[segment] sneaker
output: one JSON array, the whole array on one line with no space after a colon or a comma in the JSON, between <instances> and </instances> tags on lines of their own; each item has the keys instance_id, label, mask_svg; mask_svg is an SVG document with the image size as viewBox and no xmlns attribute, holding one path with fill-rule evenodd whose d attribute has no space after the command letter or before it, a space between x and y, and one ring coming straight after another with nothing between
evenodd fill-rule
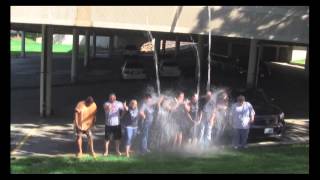
<instances>
[{"instance_id":1,"label":"sneaker","mask_svg":"<svg viewBox=\"0 0 320 180\"><path fill-rule=\"evenodd\" d=\"M236 150L240 148L237 146L233 146L233 150L234 149Z\"/></svg>"}]
</instances>

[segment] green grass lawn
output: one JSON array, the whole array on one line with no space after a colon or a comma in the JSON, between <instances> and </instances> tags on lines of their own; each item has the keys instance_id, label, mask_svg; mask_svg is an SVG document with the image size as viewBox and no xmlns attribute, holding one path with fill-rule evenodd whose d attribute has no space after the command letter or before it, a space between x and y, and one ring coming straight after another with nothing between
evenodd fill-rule
<instances>
[{"instance_id":1,"label":"green grass lawn","mask_svg":"<svg viewBox=\"0 0 320 180\"><path fill-rule=\"evenodd\" d=\"M291 63L296 64L304 65L305 63L305 59L301 59L299 60L295 60L291 61Z\"/></svg>"},{"instance_id":2,"label":"green grass lawn","mask_svg":"<svg viewBox=\"0 0 320 180\"><path fill-rule=\"evenodd\" d=\"M41 51L41 43L37 43L37 42L31 39L26 38L26 53L28 54L33 53L40 53ZM11 39L10 46L11 55L20 55L21 47L21 40L19 39ZM53 53L71 53L72 47L72 45L56 44L54 44L53 47Z\"/></svg>"},{"instance_id":3,"label":"green grass lawn","mask_svg":"<svg viewBox=\"0 0 320 180\"><path fill-rule=\"evenodd\" d=\"M309 173L309 144L301 144L299 145L287 145L263 147L254 147L239 151L229 150L203 155L205 156L185 156L174 154L150 154L143 156L134 156L130 158L123 157L119 157L111 155L108 157L99 156L95 159L89 156L78 159L74 157L29 157L13 160L11 160L11 172L14 173Z\"/></svg>"}]
</instances>

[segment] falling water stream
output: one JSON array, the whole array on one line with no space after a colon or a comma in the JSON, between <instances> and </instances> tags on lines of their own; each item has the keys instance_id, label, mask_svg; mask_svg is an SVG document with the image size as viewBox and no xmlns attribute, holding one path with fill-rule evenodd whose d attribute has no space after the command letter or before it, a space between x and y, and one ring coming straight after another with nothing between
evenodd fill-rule
<instances>
[{"instance_id":1,"label":"falling water stream","mask_svg":"<svg viewBox=\"0 0 320 180\"><path fill-rule=\"evenodd\" d=\"M154 61L156 73L156 77L157 91L159 98L161 93L160 88L159 72L158 69L158 53L160 52L157 52L156 47L154 47L153 56L154 54ZM147 33L149 40L150 41L152 42L153 38L152 34L149 30ZM156 46L155 45L154 43L153 46Z\"/></svg>"},{"instance_id":2,"label":"falling water stream","mask_svg":"<svg viewBox=\"0 0 320 180\"><path fill-rule=\"evenodd\" d=\"M159 99L160 97L164 97L163 103L159 106L153 127L149 132L150 136L150 141L149 143L152 149L157 151L161 151L172 148L172 137L174 137L178 130L180 119L185 118L186 117L176 117L172 116L172 112L164 107L170 107L175 101L175 93L176 89L171 89L166 91L161 94L160 88L160 84L158 68L158 53L156 47L154 47L154 51L153 53L156 77L157 93L153 90L149 91L152 96L152 100L155 104ZM220 106L218 104L217 106L218 96L226 90L219 88L212 89L210 86L211 64L211 58L210 54L211 48L211 30L209 30L208 37L209 44L208 53L208 73L207 90L212 90L212 96L209 102L213 102L215 108L216 107ZM201 65L199 51L197 45L193 39L191 35L192 46L195 51L196 57L196 71L195 75L196 83L196 93L198 97L200 97L201 75ZM216 115L217 119L217 123L212 134L219 139L226 125L226 120L225 111L220 111L218 110ZM196 144L189 144L185 146L188 152L196 153L197 154L202 152L198 145L201 145L201 141ZM153 39L152 33L148 30L147 35L149 41L152 41ZM196 106L196 112L195 117L198 117L199 107L199 101L197 101ZM209 23L211 18L211 13L209 5L208 7L208 13ZM211 108L209 114L214 112L214 108ZM211 151L212 153L212 149L205 149ZM215 141L215 138L212 139ZM148 24L148 17L147 22Z\"/></svg>"},{"instance_id":3,"label":"falling water stream","mask_svg":"<svg viewBox=\"0 0 320 180\"><path fill-rule=\"evenodd\" d=\"M208 72L207 87L207 91L210 90L211 73L211 53L210 55L211 51L211 30L209 25L208 41ZM211 11L209 5L208 7L208 23L210 23L211 17Z\"/></svg>"},{"instance_id":4,"label":"falling water stream","mask_svg":"<svg viewBox=\"0 0 320 180\"><path fill-rule=\"evenodd\" d=\"M197 89L196 93L199 98L200 96L200 89L201 71L200 58L197 46L194 41L191 35L190 38L192 41L193 42L192 45L194 48L196 52L196 58L197 62L196 69L196 73L197 85ZM198 117L199 101L197 101L196 108L196 116L194 117Z\"/></svg>"}]
</instances>

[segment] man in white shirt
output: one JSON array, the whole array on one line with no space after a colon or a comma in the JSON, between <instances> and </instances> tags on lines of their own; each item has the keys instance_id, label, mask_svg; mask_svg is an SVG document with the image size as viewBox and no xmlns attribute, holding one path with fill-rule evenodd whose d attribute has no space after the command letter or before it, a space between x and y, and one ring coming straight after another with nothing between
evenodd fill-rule
<instances>
[{"instance_id":1,"label":"man in white shirt","mask_svg":"<svg viewBox=\"0 0 320 180\"><path fill-rule=\"evenodd\" d=\"M213 96L211 91L207 91L205 98L205 103L202 110L202 115L200 127L200 133L199 138L202 145L204 145L204 147L208 147L210 145L212 134L212 128L214 124L216 107L216 103L214 99L211 97Z\"/></svg>"},{"instance_id":2,"label":"man in white shirt","mask_svg":"<svg viewBox=\"0 0 320 180\"><path fill-rule=\"evenodd\" d=\"M121 114L123 111L124 107L122 102L116 100L116 95L112 92L109 96L109 101L107 101L104 105L105 115L106 119L105 124L105 151L104 155L106 156L108 155L108 151L109 143L111 139L115 140L116 150L117 155L121 155L119 148L120 146L121 133L120 118Z\"/></svg>"},{"instance_id":3,"label":"man in white shirt","mask_svg":"<svg viewBox=\"0 0 320 180\"><path fill-rule=\"evenodd\" d=\"M253 123L254 121L255 112L251 104L250 103L245 101L245 96L241 95L237 97L237 103L233 104L231 108L230 115L234 131L233 141L233 145L235 149L242 148L246 148L247 146L247 141L250 127L250 123Z\"/></svg>"}]
</instances>

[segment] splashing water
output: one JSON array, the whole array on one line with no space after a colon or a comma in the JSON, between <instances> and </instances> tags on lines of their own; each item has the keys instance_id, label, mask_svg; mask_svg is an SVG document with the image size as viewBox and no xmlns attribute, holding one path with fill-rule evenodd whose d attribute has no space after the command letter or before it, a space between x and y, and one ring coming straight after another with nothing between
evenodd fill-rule
<instances>
[{"instance_id":1,"label":"splashing water","mask_svg":"<svg viewBox=\"0 0 320 180\"><path fill-rule=\"evenodd\" d=\"M209 26L208 41L208 73L207 86L207 90L210 90L211 72L211 54L210 56L211 50L211 30ZM210 23L211 17L211 11L209 5L208 7L208 23Z\"/></svg>"},{"instance_id":2,"label":"splashing water","mask_svg":"<svg viewBox=\"0 0 320 180\"><path fill-rule=\"evenodd\" d=\"M154 57L154 61L156 73L156 77L157 91L159 97L161 93L160 90L160 82L159 78L158 63L158 55L156 54L160 53L156 51L158 50L154 49L153 53ZM152 33L149 30L147 33L149 40L150 41L154 40L153 39Z\"/></svg>"},{"instance_id":3,"label":"splashing water","mask_svg":"<svg viewBox=\"0 0 320 180\"><path fill-rule=\"evenodd\" d=\"M200 84L201 73L200 58L197 46L196 45L194 42L193 38L192 37L191 35L190 38L192 41L193 42L192 45L194 48L196 52L196 56L197 62L196 70L197 74L196 73L197 81L197 89L196 93L199 98L200 96L199 97L200 93ZM196 109L196 117L198 117L199 103L197 100Z\"/></svg>"},{"instance_id":4,"label":"splashing water","mask_svg":"<svg viewBox=\"0 0 320 180\"><path fill-rule=\"evenodd\" d=\"M164 91L159 97L155 91L152 92L148 91L152 97L152 102L154 103L158 102L160 97L165 98L157 110L153 125L149 132L149 145L151 150L158 152L172 152L172 150L180 154L191 155L203 155L209 153L214 153L220 150L217 148L225 138L225 131L228 127L229 123L227 117L226 109L221 108L221 105L229 106L226 104L221 104L220 100L221 94L227 91L223 88L212 88L212 95L209 101L214 104L214 108L210 109L208 113L211 114L215 111L216 121L212 129L212 134L211 132L212 139L209 146L205 148L200 148L204 146L203 141L199 141L195 143L188 142L189 136L193 133L191 130L192 126L185 126L184 132L188 132L183 135L183 146L179 149L173 149L173 140L177 132L179 131L180 123L186 120L185 116L174 116L172 111L170 111L165 107L170 107L175 102L175 98L174 91L170 90ZM204 119L202 119L200 125L197 127L200 128ZM196 135L198 140L200 140L200 136Z\"/></svg>"},{"instance_id":5,"label":"splashing water","mask_svg":"<svg viewBox=\"0 0 320 180\"><path fill-rule=\"evenodd\" d=\"M157 112L153 122L153 125L149 132L149 143L150 149L160 152L167 151L167 150L171 151L174 137L181 127L179 123L186 121L185 117L174 116L172 111L170 111L168 107L175 103L175 94L173 90L164 91L161 95L160 88L160 84L158 68L158 58L156 50L154 50L154 60L156 73L157 93L152 87L148 87L147 91L152 97L152 102L156 104L159 100L159 98L163 98L161 105L157 106ZM205 149L198 148L202 146L202 141L198 141L194 143L183 142L183 147L178 149L179 154L188 155L188 154L195 155L204 155L204 153L214 153L218 151L215 145L220 144L224 134L224 132L228 127L227 115L226 110L228 105L220 103L220 95L226 90L223 88L212 88L212 95L209 101L213 104L213 108L209 109L208 114L213 114L215 111L215 123L212 129L210 136L212 136L211 146L210 146ZM197 45L191 35L192 46L196 53L196 82L197 80L196 93L199 98L200 97L201 67L200 57ZM211 60L210 54L211 48L211 29L209 32L208 70L208 75L207 90L210 90ZM199 103L199 99L196 103L196 113L195 117L198 117ZM149 40L152 41L153 39L152 33L148 30L147 35ZM198 127L202 127L206 119L202 119ZM185 127L185 131L189 133L195 133L190 131L190 127ZM211 17L211 13L208 5L208 16L210 21ZM189 137L183 135L183 141ZM197 138L202 138L197 135ZM226 108L220 108L224 106Z\"/></svg>"}]
</instances>

